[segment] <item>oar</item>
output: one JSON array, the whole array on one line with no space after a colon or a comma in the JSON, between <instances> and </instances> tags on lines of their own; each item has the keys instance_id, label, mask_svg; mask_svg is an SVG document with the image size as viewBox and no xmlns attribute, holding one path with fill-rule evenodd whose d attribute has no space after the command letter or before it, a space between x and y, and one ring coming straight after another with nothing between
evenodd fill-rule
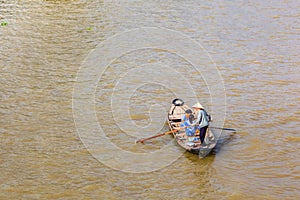
<instances>
[{"instance_id":1,"label":"oar","mask_svg":"<svg viewBox=\"0 0 300 200\"><path fill-rule=\"evenodd\" d=\"M179 131L177 130L173 130L171 131L165 132L157 135L146 138L143 138L136 141L135 143L140 143L138 142L143 143L145 143L143 142L154 138L155 138L166 135L172 133Z\"/></svg>"},{"instance_id":2,"label":"oar","mask_svg":"<svg viewBox=\"0 0 300 200\"><path fill-rule=\"evenodd\" d=\"M236 130L234 129L228 128L216 127L208 126L211 128L219 129L231 131L236 132Z\"/></svg>"}]
</instances>

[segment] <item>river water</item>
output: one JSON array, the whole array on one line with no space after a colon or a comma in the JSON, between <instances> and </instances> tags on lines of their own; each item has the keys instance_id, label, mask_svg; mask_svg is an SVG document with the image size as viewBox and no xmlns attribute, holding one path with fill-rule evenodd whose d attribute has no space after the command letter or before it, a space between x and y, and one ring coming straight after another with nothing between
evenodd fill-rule
<instances>
[{"instance_id":1,"label":"river water","mask_svg":"<svg viewBox=\"0 0 300 200\"><path fill-rule=\"evenodd\" d=\"M278 1L216 1L138 1L110 1L2 0L0 6L0 53L0 142L0 199L238 199L298 199L300 195L300 178L299 91L300 87L299 66L300 40L299 1L294 0ZM169 135L161 137L143 144L134 144L135 139L168 130L164 123L167 109L172 99L178 96L174 90L180 90L181 97L191 106L198 99L212 113L215 121L224 121L224 127L237 129L236 133L223 130L218 146L208 157L201 159L196 155L181 151ZM94 97L92 106L98 121L109 140L116 145L118 150L108 148L90 149L82 132L95 136L90 129L93 125L89 117L94 114L79 112L81 108L85 111L91 109L83 103L91 100L77 92L76 87L85 94L93 90ZM116 56L106 67L101 77L93 76L93 71L87 76L81 76L85 65L90 59L90 52L107 40L114 48L106 49L89 63L95 63ZM161 42L186 49L184 54L160 48L150 48L146 45L129 52L117 52L124 47L154 42L150 37L156 30L165 33ZM182 40L176 40L178 35L203 46L195 62L199 61L208 68L197 68L187 59L189 51L196 53ZM145 153L158 152L161 156L135 159L121 152ZM82 85L96 79L96 87L85 89ZM164 163L169 156L164 151L178 155L174 160ZM113 42L122 35L119 45ZM96 138L94 144L103 144ZM82 115L83 124L77 120ZM220 86L226 97L219 92ZM212 74L216 79L206 78ZM143 30L130 34L132 30ZM191 94L190 86L196 95ZM169 149L162 148L169 145Z\"/></svg>"}]
</instances>

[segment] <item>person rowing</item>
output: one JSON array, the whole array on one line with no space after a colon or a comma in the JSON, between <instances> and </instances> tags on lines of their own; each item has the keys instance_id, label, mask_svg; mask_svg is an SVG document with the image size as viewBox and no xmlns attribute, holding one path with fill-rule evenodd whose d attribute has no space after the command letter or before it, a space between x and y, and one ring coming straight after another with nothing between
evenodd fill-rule
<instances>
[{"instance_id":1,"label":"person rowing","mask_svg":"<svg viewBox=\"0 0 300 200\"><path fill-rule=\"evenodd\" d=\"M203 145L206 134L209 123L209 119L207 114L203 106L198 102L197 103L192 106L192 107L195 111L196 119L192 125L193 125L197 128L195 129L199 129L200 133L199 138L200 136L201 145L202 143Z\"/></svg>"}]
</instances>

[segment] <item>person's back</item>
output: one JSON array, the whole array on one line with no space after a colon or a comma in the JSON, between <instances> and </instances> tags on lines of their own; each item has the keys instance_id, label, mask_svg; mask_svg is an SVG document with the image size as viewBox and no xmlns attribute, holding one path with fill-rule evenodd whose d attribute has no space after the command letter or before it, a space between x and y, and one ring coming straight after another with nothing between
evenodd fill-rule
<instances>
[{"instance_id":1,"label":"person's back","mask_svg":"<svg viewBox=\"0 0 300 200\"><path fill-rule=\"evenodd\" d=\"M199 128L201 128L209 125L209 123L206 111L203 109L202 109L198 111L198 116L200 116L196 118L199 120L195 123L198 123L199 124Z\"/></svg>"}]
</instances>

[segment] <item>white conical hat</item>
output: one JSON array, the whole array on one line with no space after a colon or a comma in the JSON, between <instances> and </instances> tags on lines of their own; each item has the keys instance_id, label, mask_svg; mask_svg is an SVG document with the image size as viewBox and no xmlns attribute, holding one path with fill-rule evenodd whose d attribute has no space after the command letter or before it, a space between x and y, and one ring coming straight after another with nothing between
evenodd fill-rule
<instances>
[{"instance_id":1,"label":"white conical hat","mask_svg":"<svg viewBox=\"0 0 300 200\"><path fill-rule=\"evenodd\" d=\"M191 107L196 108L200 108L204 109L204 108L198 101L196 104Z\"/></svg>"}]
</instances>

